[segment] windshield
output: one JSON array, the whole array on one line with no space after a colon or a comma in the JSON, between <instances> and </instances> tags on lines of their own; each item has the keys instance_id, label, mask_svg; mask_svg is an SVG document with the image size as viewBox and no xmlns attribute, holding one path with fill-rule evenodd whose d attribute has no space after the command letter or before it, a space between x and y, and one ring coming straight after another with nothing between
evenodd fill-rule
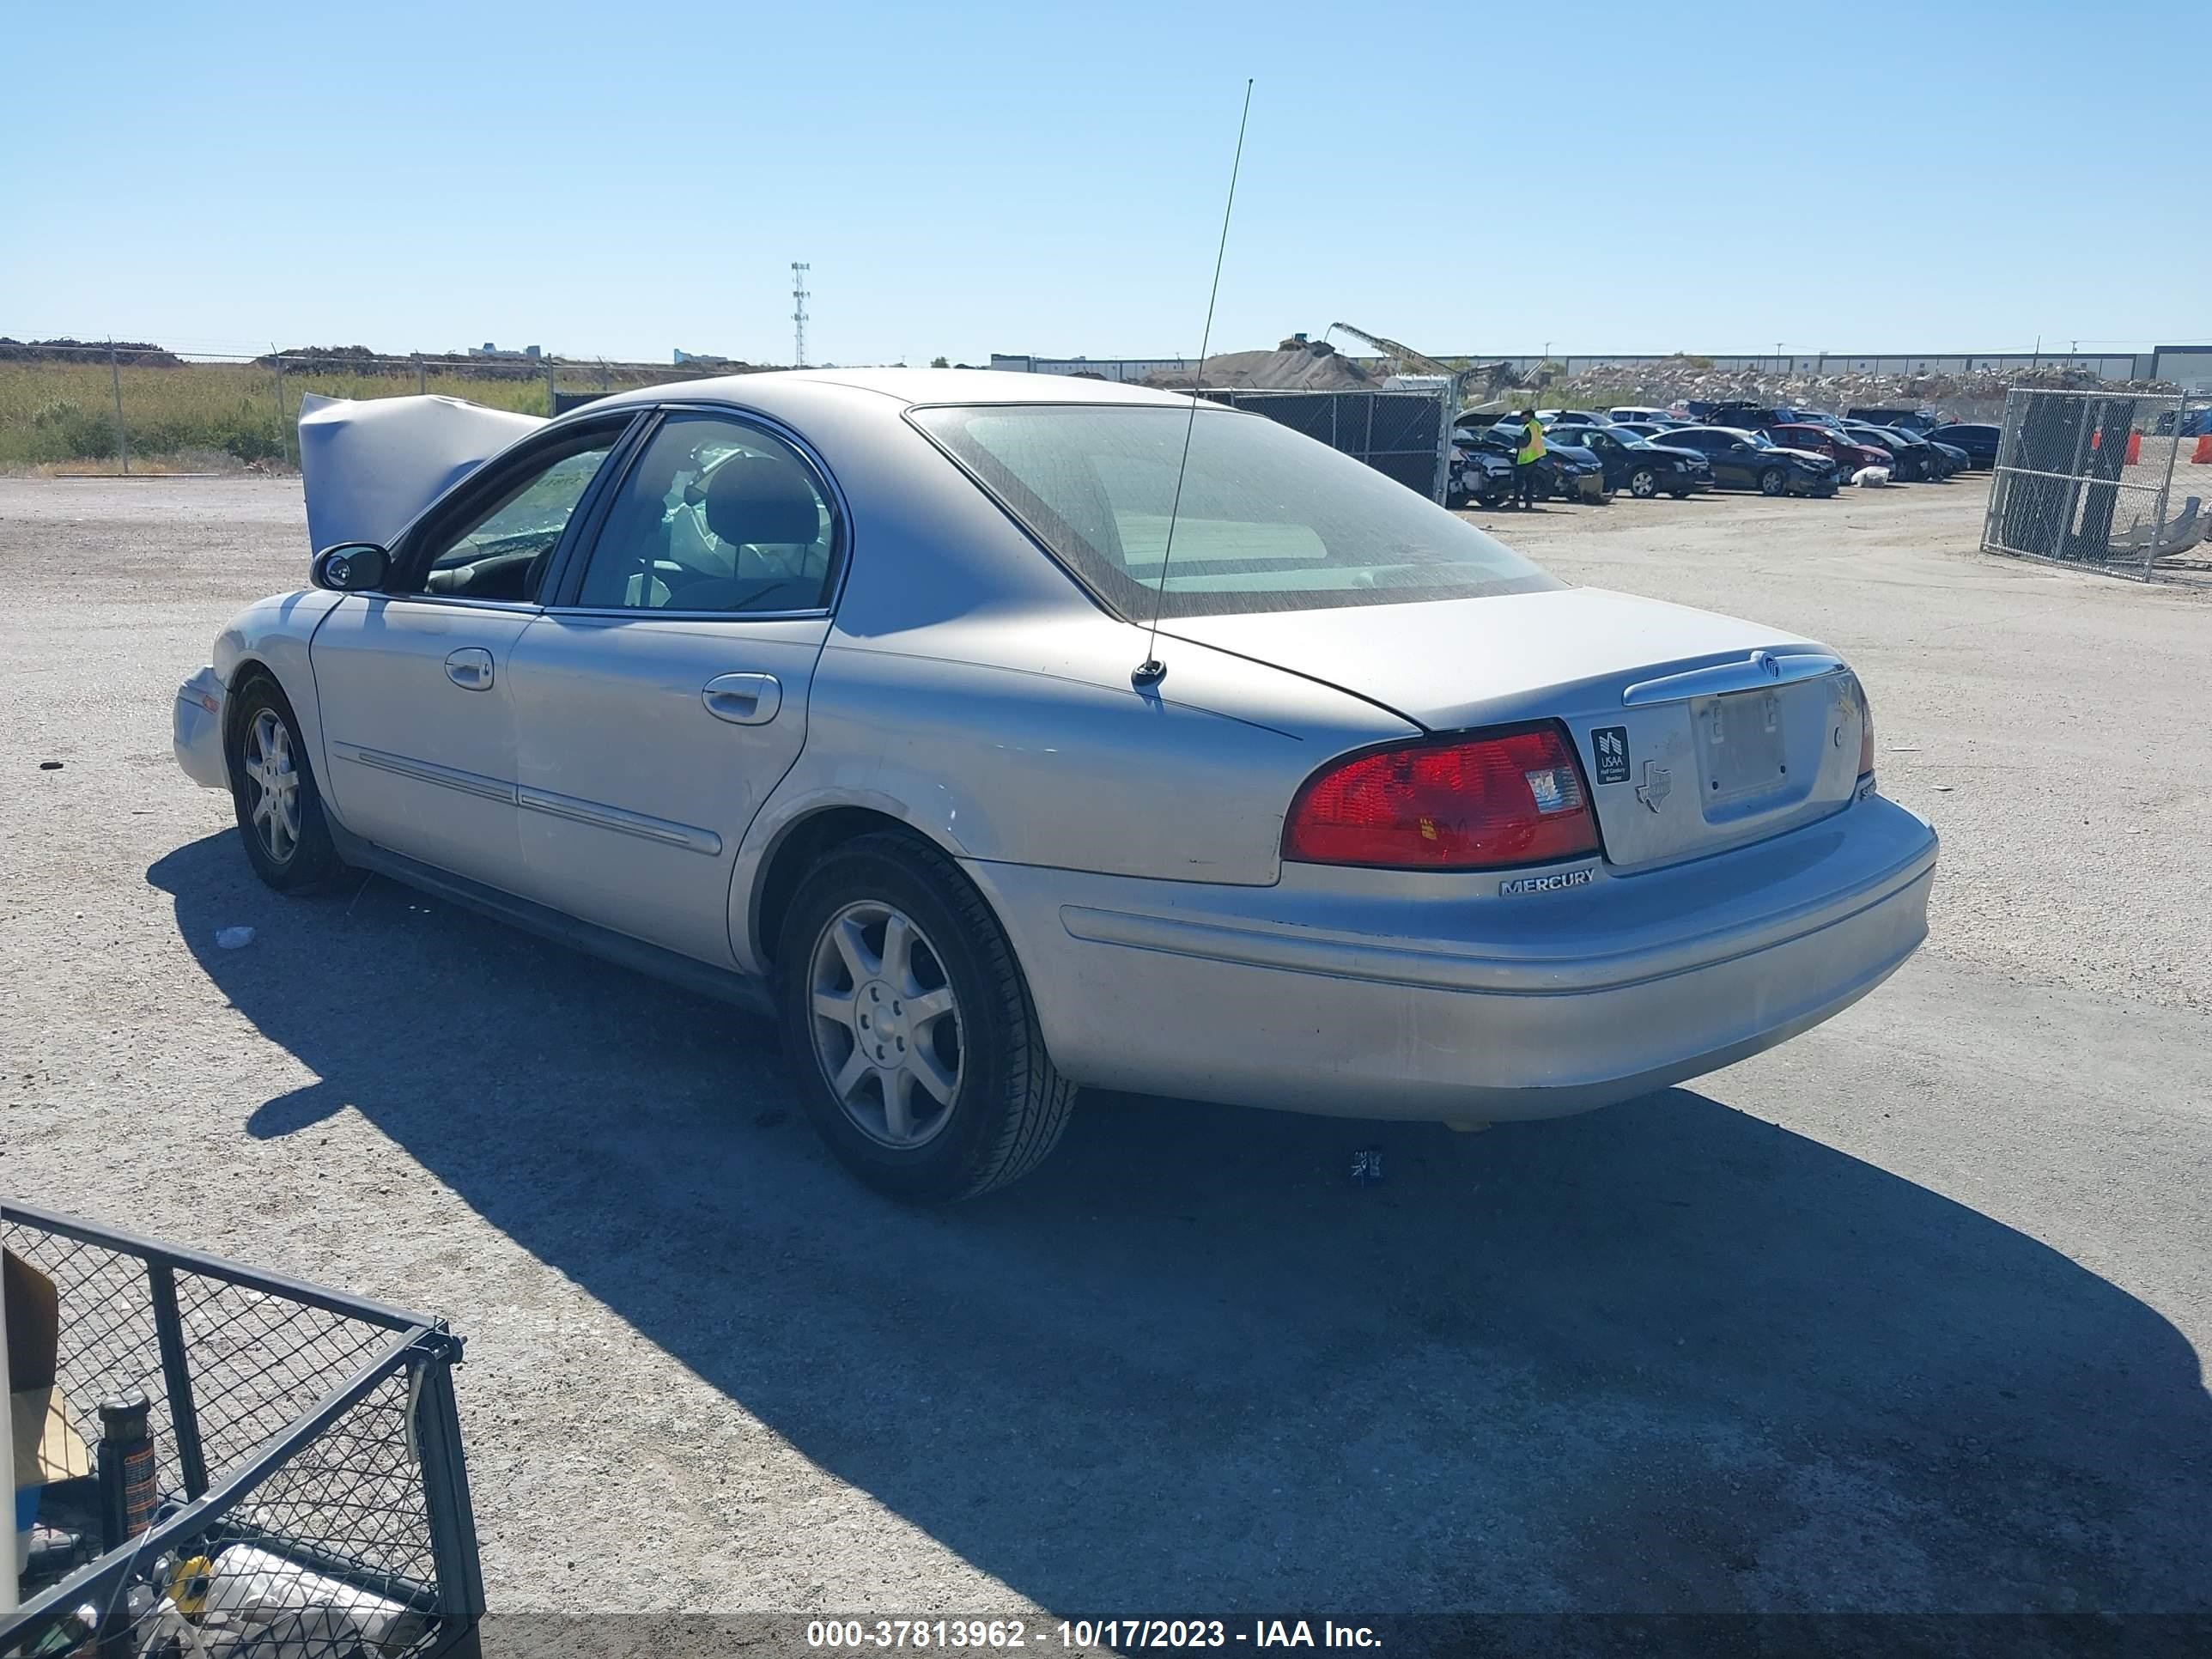
<instances>
[{"instance_id":1,"label":"windshield","mask_svg":"<svg viewBox=\"0 0 2212 1659\"><path fill-rule=\"evenodd\" d=\"M1778 447L1762 431L1753 429L1749 431L1746 434L1752 444L1757 447L1770 449Z\"/></svg>"},{"instance_id":2,"label":"windshield","mask_svg":"<svg viewBox=\"0 0 2212 1659\"><path fill-rule=\"evenodd\" d=\"M1474 597L1555 589L1565 585L1466 522L1382 473L1261 416L1225 410L1129 405L1078 406L1018 405L915 409L911 416L1108 606L1127 618L1150 616L1174 514L1174 541L1158 604L1163 617L1188 617ZM1176 495L1187 428L1189 459Z\"/></svg>"}]
</instances>

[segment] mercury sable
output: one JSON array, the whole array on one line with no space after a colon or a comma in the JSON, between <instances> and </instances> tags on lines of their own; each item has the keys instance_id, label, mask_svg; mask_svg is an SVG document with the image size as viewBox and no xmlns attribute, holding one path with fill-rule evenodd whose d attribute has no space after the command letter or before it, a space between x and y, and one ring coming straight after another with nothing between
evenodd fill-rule
<instances>
[{"instance_id":1,"label":"mercury sable","mask_svg":"<svg viewBox=\"0 0 2212 1659\"><path fill-rule=\"evenodd\" d=\"M1729 1064L1825 1020L1878 985L1922 942L1937 843L1927 823L1878 793L1866 696L1833 651L1771 627L1562 581L1382 475L1257 416L1095 381L951 371L818 371L714 379L613 396L544 423L432 398L319 406L303 420L313 586L249 606L179 694L174 746L189 775L233 797L245 854L271 887L300 893L371 870L775 1016L811 1121L861 1180L913 1200L963 1198L1025 1174L1054 1146L1082 1085L1346 1116L1486 1123L1598 1108Z\"/></svg>"}]
</instances>

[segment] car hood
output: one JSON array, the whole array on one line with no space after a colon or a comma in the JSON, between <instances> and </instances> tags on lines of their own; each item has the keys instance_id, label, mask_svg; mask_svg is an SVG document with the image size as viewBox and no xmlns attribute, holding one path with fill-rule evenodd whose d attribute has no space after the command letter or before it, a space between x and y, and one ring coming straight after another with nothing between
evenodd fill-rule
<instances>
[{"instance_id":1,"label":"car hood","mask_svg":"<svg viewBox=\"0 0 2212 1659\"><path fill-rule=\"evenodd\" d=\"M1366 698L1434 731L1555 714L1567 690L1649 668L1678 668L1744 656L1749 650L1818 650L1811 642L1765 625L1663 602L1596 588L1565 588L1516 595L1176 619L1162 631L1298 673Z\"/></svg>"},{"instance_id":2,"label":"car hood","mask_svg":"<svg viewBox=\"0 0 2212 1659\"><path fill-rule=\"evenodd\" d=\"M429 503L491 456L547 423L544 418L490 409L440 394L351 401L306 393L301 398L298 419L299 452L311 550L352 540L386 544Z\"/></svg>"}]
</instances>

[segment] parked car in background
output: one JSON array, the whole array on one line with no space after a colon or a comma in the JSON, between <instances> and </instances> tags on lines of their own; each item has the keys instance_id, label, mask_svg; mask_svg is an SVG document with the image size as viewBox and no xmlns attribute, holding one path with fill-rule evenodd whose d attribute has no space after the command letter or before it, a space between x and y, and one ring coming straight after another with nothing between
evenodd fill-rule
<instances>
[{"instance_id":1,"label":"parked car in background","mask_svg":"<svg viewBox=\"0 0 2212 1659\"><path fill-rule=\"evenodd\" d=\"M1656 441L1662 441L1665 433L1694 425L1698 422L1668 418L1664 420L1626 422L1614 422L1609 429Z\"/></svg>"},{"instance_id":2,"label":"parked car in background","mask_svg":"<svg viewBox=\"0 0 2212 1659\"><path fill-rule=\"evenodd\" d=\"M1714 485L1757 489L1768 496L1791 495L1825 496L1835 495L1840 479L1835 463L1825 455L1777 446L1762 433L1737 428L1698 426L1668 434L1668 445L1692 449L1704 455L1711 469Z\"/></svg>"},{"instance_id":3,"label":"parked car in background","mask_svg":"<svg viewBox=\"0 0 2212 1659\"><path fill-rule=\"evenodd\" d=\"M1570 445L1553 444L1547 436L1546 454L1536 462L1536 492L1540 499L1605 499L1602 468L1595 455ZM1498 506L1512 493L1511 471L1513 459L1521 445L1523 428L1516 420L1485 426L1478 423L1489 417L1478 416L1455 430L1454 447L1467 447L1504 460L1507 470L1507 489L1494 500L1475 497L1483 506Z\"/></svg>"},{"instance_id":4,"label":"parked car in background","mask_svg":"<svg viewBox=\"0 0 2212 1659\"><path fill-rule=\"evenodd\" d=\"M1729 402L1715 404L1702 422L1706 425L1747 430L1766 430L1778 426L1803 423L1809 421L1824 423L1832 417L1784 405L1768 405L1750 402Z\"/></svg>"},{"instance_id":5,"label":"parked car in background","mask_svg":"<svg viewBox=\"0 0 2212 1659\"><path fill-rule=\"evenodd\" d=\"M2194 437L2212 434L2212 406L2181 411L2179 416L2179 436ZM2169 410L2156 416L2152 434L2159 436L2176 436L2177 411Z\"/></svg>"},{"instance_id":6,"label":"parked car in background","mask_svg":"<svg viewBox=\"0 0 2212 1659\"><path fill-rule=\"evenodd\" d=\"M1943 471L1942 476L1947 478L1968 470L1972 465L1971 454L1965 448L1931 436L1924 440L1941 455Z\"/></svg>"},{"instance_id":7,"label":"parked car in background","mask_svg":"<svg viewBox=\"0 0 2212 1659\"><path fill-rule=\"evenodd\" d=\"M1899 482L1939 481L1949 476L1948 459L1918 434L1899 428L1851 422L1846 424L1846 435L1884 449L1891 454L1893 477Z\"/></svg>"},{"instance_id":8,"label":"parked car in background","mask_svg":"<svg viewBox=\"0 0 2212 1659\"><path fill-rule=\"evenodd\" d=\"M1607 417L1594 411L1561 409L1545 409L1535 410L1537 418L1547 429L1555 424L1601 425L1607 423Z\"/></svg>"},{"instance_id":9,"label":"parked car in background","mask_svg":"<svg viewBox=\"0 0 2212 1659\"><path fill-rule=\"evenodd\" d=\"M1668 412L1662 409L1646 406L1617 406L1607 410L1607 419L1613 423L1632 422L1656 422L1668 419Z\"/></svg>"},{"instance_id":10,"label":"parked car in background","mask_svg":"<svg viewBox=\"0 0 2212 1659\"><path fill-rule=\"evenodd\" d=\"M1547 437L1547 459L1552 466L1551 489L1560 500L1609 502L1614 492L1600 457L1590 449L1566 438Z\"/></svg>"},{"instance_id":11,"label":"parked car in background","mask_svg":"<svg viewBox=\"0 0 2212 1659\"><path fill-rule=\"evenodd\" d=\"M1965 453L1972 466L1986 468L1994 467L2002 429L1996 425L1980 423L1952 423L1937 427L1927 434L1930 441L1949 445Z\"/></svg>"},{"instance_id":12,"label":"parked car in background","mask_svg":"<svg viewBox=\"0 0 2212 1659\"><path fill-rule=\"evenodd\" d=\"M1845 421L1920 432L1942 423L1941 417L1935 410L1924 406L1917 409L1888 408L1850 408L1845 410Z\"/></svg>"},{"instance_id":13,"label":"parked car in background","mask_svg":"<svg viewBox=\"0 0 2212 1659\"><path fill-rule=\"evenodd\" d=\"M1571 442L1553 439L1543 410L1538 410L1538 423L1546 428L1547 454L1539 461L1538 485L1540 496L1603 502L1610 500L1613 491L1607 483L1602 464L1592 452ZM1462 416L1455 442L1471 430L1478 430L1486 447L1510 457L1518 452L1524 427L1517 416L1501 418L1486 428L1479 428L1476 423L1489 416ZM1564 420L1566 411L1557 411Z\"/></svg>"},{"instance_id":14,"label":"parked car in background","mask_svg":"<svg viewBox=\"0 0 2212 1659\"><path fill-rule=\"evenodd\" d=\"M1455 434L1452 447L1451 471L1446 504L1456 509L1472 503L1492 508L1500 507L1514 495L1513 466L1510 459L1494 449L1480 446L1469 438Z\"/></svg>"},{"instance_id":15,"label":"parked car in background","mask_svg":"<svg viewBox=\"0 0 2212 1659\"><path fill-rule=\"evenodd\" d=\"M1925 821L1879 795L1866 694L1835 652L1773 627L1561 581L1381 474L1270 421L1107 382L979 372L865 370L755 374L627 391L495 441L441 398L381 399L374 443L333 432L306 473L308 518L326 536L306 587L245 608L173 699L173 748L187 776L233 799L240 855L272 890L303 895L369 870L778 1020L799 1101L836 1157L860 1180L903 1200L956 1200L1018 1179L1054 1147L1084 1086L1460 1127L1589 1110L1732 1064L1828 1019L1881 984L1923 941L1937 840ZM675 1009L735 1054L759 1050L765 1026ZM1166 569L1155 532L1180 504L1188 549ZM707 1164L749 1154L717 1127L686 1149ZM335 927L331 911L300 910L289 928ZM646 1087L656 1032L637 1032Z\"/></svg>"},{"instance_id":16,"label":"parked car in background","mask_svg":"<svg viewBox=\"0 0 2212 1659\"><path fill-rule=\"evenodd\" d=\"M1915 441L1925 447L1930 458L1931 477L1939 481L1948 480L1958 471L1965 470L1966 463L1966 453L1950 446L1935 443L1916 429L1887 428L1909 441Z\"/></svg>"},{"instance_id":17,"label":"parked car in background","mask_svg":"<svg viewBox=\"0 0 2212 1659\"><path fill-rule=\"evenodd\" d=\"M1836 463L1842 478L1846 481L1856 472L1867 466L1889 466L1892 458L1887 451L1857 441L1843 432L1823 425L1807 422L1779 426L1768 430L1766 435L1778 445L1825 454Z\"/></svg>"},{"instance_id":18,"label":"parked car in background","mask_svg":"<svg viewBox=\"0 0 2212 1659\"><path fill-rule=\"evenodd\" d=\"M1638 499L1651 499L1662 493L1680 500L1712 483L1710 465L1702 454L1693 449L1659 446L1629 433L1620 427L1573 427L1562 424L1549 434L1553 441L1567 442L1589 451L1599 459L1608 489L1624 490Z\"/></svg>"}]
</instances>

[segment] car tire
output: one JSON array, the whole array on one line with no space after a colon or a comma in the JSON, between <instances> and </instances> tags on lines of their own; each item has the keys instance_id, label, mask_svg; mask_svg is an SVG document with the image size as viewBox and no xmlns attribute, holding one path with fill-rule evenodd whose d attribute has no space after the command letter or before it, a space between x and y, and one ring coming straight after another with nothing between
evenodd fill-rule
<instances>
[{"instance_id":1,"label":"car tire","mask_svg":"<svg viewBox=\"0 0 2212 1659\"><path fill-rule=\"evenodd\" d=\"M1474 499L1478 505L1486 509L1498 509L1512 498L1512 491L1509 487L1478 493Z\"/></svg>"},{"instance_id":2,"label":"car tire","mask_svg":"<svg viewBox=\"0 0 2212 1659\"><path fill-rule=\"evenodd\" d=\"M1788 493L1789 483L1787 473L1781 467L1770 467L1761 471L1757 477L1757 486L1762 495L1771 497L1781 497Z\"/></svg>"},{"instance_id":3,"label":"car tire","mask_svg":"<svg viewBox=\"0 0 2212 1659\"><path fill-rule=\"evenodd\" d=\"M1692 491L1686 489L1676 489L1667 491L1676 501L1683 501L1688 499Z\"/></svg>"},{"instance_id":4,"label":"car tire","mask_svg":"<svg viewBox=\"0 0 2212 1659\"><path fill-rule=\"evenodd\" d=\"M251 673L233 695L225 752L236 818L249 860L263 883L281 892L303 895L327 887L346 869L336 849L295 715L282 689L270 675Z\"/></svg>"},{"instance_id":5,"label":"car tire","mask_svg":"<svg viewBox=\"0 0 2212 1659\"><path fill-rule=\"evenodd\" d=\"M1631 471L1626 482L1629 495L1638 500L1654 499L1660 492L1659 477L1655 469L1646 466L1639 466Z\"/></svg>"},{"instance_id":6,"label":"car tire","mask_svg":"<svg viewBox=\"0 0 2212 1659\"><path fill-rule=\"evenodd\" d=\"M1071 1116L1075 1090L1050 1061L1027 983L1007 937L980 892L949 858L917 837L890 832L861 836L835 848L800 880L781 927L777 955L777 991L787 1055L806 1113L834 1154L862 1182L902 1202L939 1205L975 1196L1025 1176L1053 1150Z\"/></svg>"}]
</instances>

